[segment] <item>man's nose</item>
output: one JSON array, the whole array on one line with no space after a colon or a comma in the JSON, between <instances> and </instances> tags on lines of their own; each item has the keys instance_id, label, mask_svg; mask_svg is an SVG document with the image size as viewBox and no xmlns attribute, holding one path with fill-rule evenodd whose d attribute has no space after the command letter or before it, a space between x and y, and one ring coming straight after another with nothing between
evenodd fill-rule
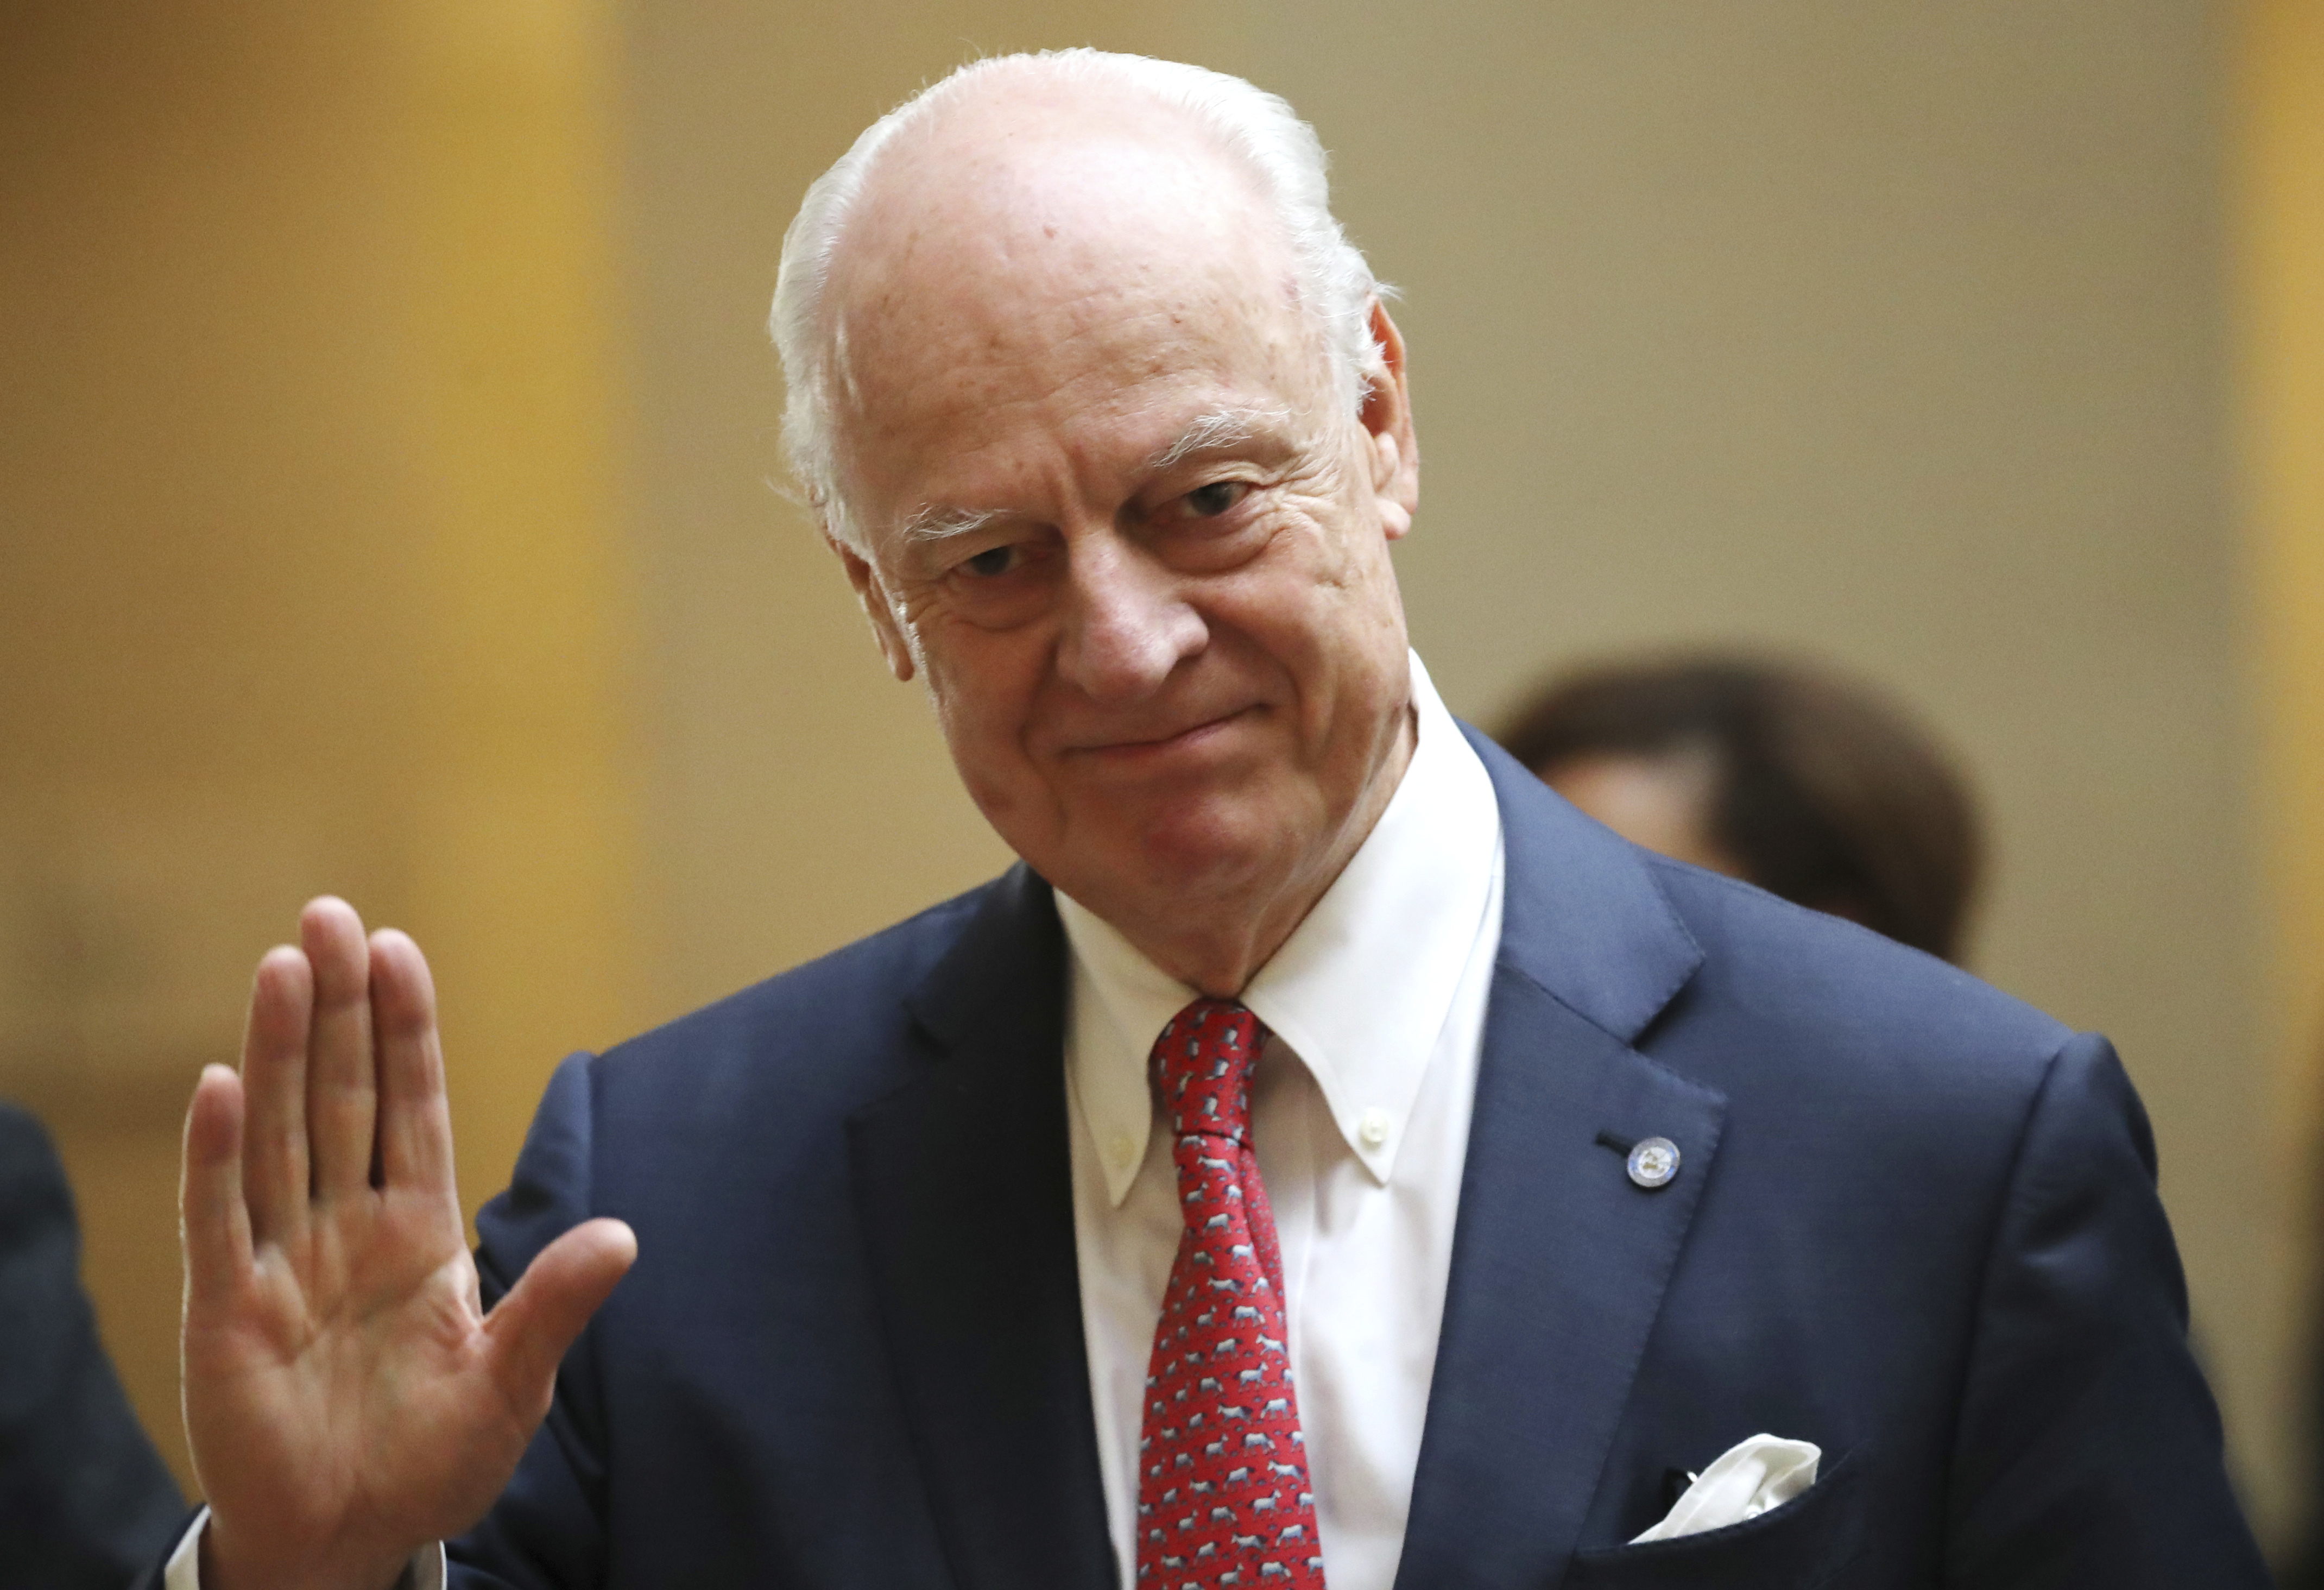
<instances>
[{"instance_id":1,"label":"man's nose","mask_svg":"<svg viewBox=\"0 0 2324 1590\"><path fill-rule=\"evenodd\" d=\"M1197 654L1207 642L1207 629L1199 614L1185 598L1178 577L1111 528L1076 540L1069 550L1065 610L1056 666L1061 677L1097 702L1115 705L1139 700L1159 688L1181 660Z\"/></svg>"}]
</instances>

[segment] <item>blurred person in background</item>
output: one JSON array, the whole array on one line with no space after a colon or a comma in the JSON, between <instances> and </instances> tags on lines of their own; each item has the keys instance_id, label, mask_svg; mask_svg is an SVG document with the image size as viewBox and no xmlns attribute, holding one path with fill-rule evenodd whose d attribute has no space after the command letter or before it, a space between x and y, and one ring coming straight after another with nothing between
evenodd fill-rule
<instances>
[{"instance_id":1,"label":"blurred person in background","mask_svg":"<svg viewBox=\"0 0 2324 1590\"><path fill-rule=\"evenodd\" d=\"M102 1345L78 1275L79 1243L72 1198L62 1167L41 1123L20 1109L0 1104L0 1586L40 1586L42 1590L120 1590L168 1542L181 1521L184 1503L175 1484L131 1409Z\"/></svg>"},{"instance_id":2,"label":"blurred person in background","mask_svg":"<svg viewBox=\"0 0 2324 1590\"><path fill-rule=\"evenodd\" d=\"M1572 804L1630 840L1673 857L1743 879L1785 899L1866 926L1912 947L1959 963L1983 849L1973 799L1951 759L1901 711L1862 686L1808 667L1709 653L1672 660L1595 666L1554 679L1497 735L1504 747Z\"/></svg>"},{"instance_id":3,"label":"blurred person in background","mask_svg":"<svg viewBox=\"0 0 2324 1590\"><path fill-rule=\"evenodd\" d=\"M2308 1511L2297 1537L2278 1566L2276 1577L2279 1590L2324 1590L2324 1287L2321 1276L2310 1279L2307 1323L2304 1439L2308 1466L2305 1498ZM2315 1243L2318 1232L2324 1232L2324 1179L2311 1188L2311 1225L2308 1242ZM2324 1155L2315 1144L2310 1151L2310 1165L2324 1165ZM2313 1064L2324 1070L2324 1049L2313 1050Z\"/></svg>"}]
</instances>

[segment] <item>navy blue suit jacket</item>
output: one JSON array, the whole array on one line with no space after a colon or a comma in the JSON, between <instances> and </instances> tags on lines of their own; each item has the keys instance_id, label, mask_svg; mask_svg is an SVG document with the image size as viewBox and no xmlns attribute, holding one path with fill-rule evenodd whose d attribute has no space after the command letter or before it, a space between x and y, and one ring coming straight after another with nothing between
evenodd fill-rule
<instances>
[{"instance_id":1,"label":"navy blue suit jacket","mask_svg":"<svg viewBox=\"0 0 2324 1590\"><path fill-rule=\"evenodd\" d=\"M1399 1587L2261 1586L2265 1577L2223 1473L2215 1408L2185 1343L2183 1290L2141 1107L2111 1051L1933 959L1619 841L1480 741L1506 820L1507 893L1439 1348ZM452 1550L456 1585L1093 1590L1113 1585L1079 1311L1061 1058L1068 955L1048 887L1021 866L988 886L603 1055L573 1057L555 1075L510 1188L479 1217L487 1294L497 1295L550 1237L593 1214L631 1222L641 1257L566 1363L553 1411L493 1514ZM1623 1545L1667 1510L1675 1476L1760 1430L1819 1443L1824 1472L1806 1496L1744 1525L1666 1544ZM1628 1179L1624 1149L1651 1134L1681 1147L1677 1178L1651 1191Z\"/></svg>"}]
</instances>

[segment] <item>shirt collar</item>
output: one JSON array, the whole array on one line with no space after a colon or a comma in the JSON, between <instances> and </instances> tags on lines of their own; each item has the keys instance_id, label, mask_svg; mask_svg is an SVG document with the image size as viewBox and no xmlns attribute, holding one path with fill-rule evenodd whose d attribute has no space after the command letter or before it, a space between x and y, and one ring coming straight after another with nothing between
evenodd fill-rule
<instances>
[{"instance_id":1,"label":"shirt collar","mask_svg":"<svg viewBox=\"0 0 2324 1590\"><path fill-rule=\"evenodd\" d=\"M1488 773L1445 708L1416 653L1409 661L1418 738L1400 786L1365 842L1293 934L1244 990L1242 1001L1313 1075L1348 1146L1379 1182L1387 1181L1437 1040L1488 910L1500 840L1500 815ZM1147 1058L1163 1026L1198 994L1153 965L1112 927L1061 892L1056 901L1074 959L1069 1083L1102 1168L1112 1204L1121 1204L1144 1161L1153 1118Z\"/></svg>"}]
</instances>

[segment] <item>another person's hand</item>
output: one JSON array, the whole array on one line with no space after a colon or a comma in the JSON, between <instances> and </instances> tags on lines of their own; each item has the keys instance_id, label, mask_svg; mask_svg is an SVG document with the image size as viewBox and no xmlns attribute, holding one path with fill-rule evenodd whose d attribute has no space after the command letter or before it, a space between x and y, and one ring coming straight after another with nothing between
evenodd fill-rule
<instances>
[{"instance_id":1,"label":"another person's hand","mask_svg":"<svg viewBox=\"0 0 2324 1590\"><path fill-rule=\"evenodd\" d=\"M370 937L346 903L325 897L302 912L300 947L271 950L257 968L241 1071L207 1068L188 1112L181 1201L186 1282L182 1345L185 1415L197 1472L212 1512L202 1550L205 1590L389 1586L415 1549L472 1525L497 1497L548 1408L560 1357L634 1259L634 1235L618 1220L589 1220L549 1245L491 1315L484 1314L455 1186L450 1131L430 975L415 943L392 929Z\"/></svg>"}]
</instances>

